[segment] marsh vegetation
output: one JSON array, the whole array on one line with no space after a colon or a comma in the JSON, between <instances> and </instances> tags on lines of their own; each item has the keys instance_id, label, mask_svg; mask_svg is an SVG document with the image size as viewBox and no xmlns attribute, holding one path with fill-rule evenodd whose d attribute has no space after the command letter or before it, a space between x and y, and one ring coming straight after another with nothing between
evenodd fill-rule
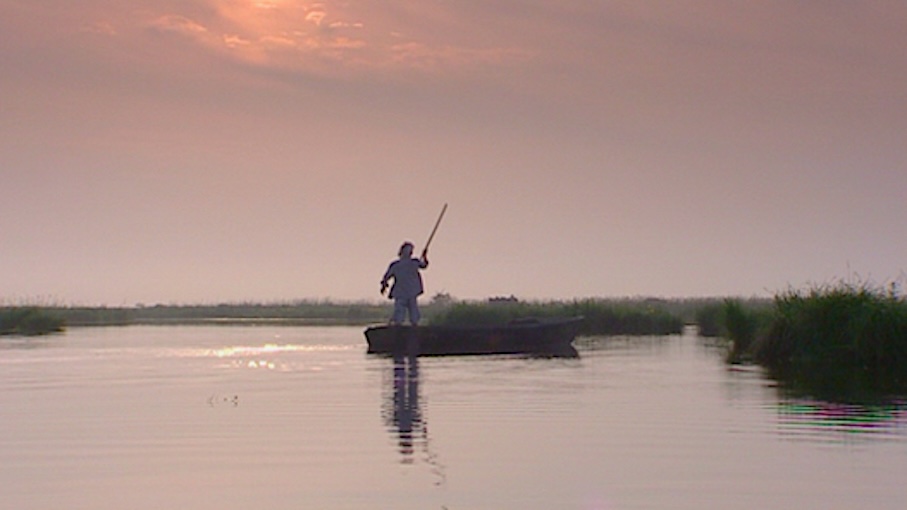
<instances>
[{"instance_id":1,"label":"marsh vegetation","mask_svg":"<svg viewBox=\"0 0 907 510\"><path fill-rule=\"evenodd\" d=\"M515 319L537 317L583 316L585 320L583 334L607 335L611 334L644 335L674 334L681 332L684 325L693 321L696 309L706 301L688 300L667 300L647 298L592 299L565 301L521 301L515 298L494 298L482 301L459 301L446 294L438 294L421 304L425 323L440 324L482 324L505 323ZM296 325L365 325L388 321L391 303L370 302L296 301L281 303L234 303L207 305L165 305L118 307L45 306L32 308L57 318L68 326L116 326L127 325L231 323L249 324L258 323Z\"/></svg>"},{"instance_id":2,"label":"marsh vegetation","mask_svg":"<svg viewBox=\"0 0 907 510\"><path fill-rule=\"evenodd\" d=\"M126 307L54 307L49 309L71 326L151 325L158 324L250 323L267 323L293 325L360 325L386 320L387 305L366 302L348 303L325 301L295 301L275 303L233 303L186 305L178 304Z\"/></svg>"},{"instance_id":3,"label":"marsh vegetation","mask_svg":"<svg viewBox=\"0 0 907 510\"><path fill-rule=\"evenodd\" d=\"M579 316L585 317L582 335L664 335L680 333L685 324L697 324L701 335L727 339L728 362L760 364L787 387L814 396L850 399L860 395L907 395L907 302L895 292L864 285L840 284L780 293L772 299L706 299L600 298L563 301L520 301L514 297L462 302L442 293L423 301L423 316L429 324L503 324L516 319ZM90 326L152 324L258 323L296 325L361 325L385 322L390 312L390 303L362 302L301 301L269 304L246 303L207 305L166 305L123 307L45 307L25 306L0 308L0 335L35 335L59 331L65 326Z\"/></svg>"},{"instance_id":4,"label":"marsh vegetation","mask_svg":"<svg viewBox=\"0 0 907 510\"><path fill-rule=\"evenodd\" d=\"M816 287L803 291L790 290L776 296L769 307L748 306L741 301L727 300L716 313L719 318L719 333L731 341L728 358L731 363L753 362L763 366L776 378L793 390L825 398L858 399L907 393L907 302L891 291L864 285L839 284L830 286Z\"/></svg>"},{"instance_id":5,"label":"marsh vegetation","mask_svg":"<svg viewBox=\"0 0 907 510\"><path fill-rule=\"evenodd\" d=\"M290 302L260 303L249 302L213 304L158 304L151 306L139 305L128 307L100 307L47 305L31 307L60 318L68 326L97 326L217 323L251 323L258 322L294 325L364 325L387 321L392 308L392 303L368 301L355 302L302 300ZM493 323L528 317L585 316L591 332L617 334L667 334L680 332L684 324L692 321L700 301L655 299L649 298L588 299L565 301L521 301L513 297L471 301L461 301L442 293L421 301L420 306L426 323Z\"/></svg>"},{"instance_id":6,"label":"marsh vegetation","mask_svg":"<svg viewBox=\"0 0 907 510\"><path fill-rule=\"evenodd\" d=\"M46 309L30 306L23 307L6 307L0 308L0 335L10 335L33 336L53 333L63 331L64 321L61 317Z\"/></svg>"},{"instance_id":7,"label":"marsh vegetation","mask_svg":"<svg viewBox=\"0 0 907 510\"><path fill-rule=\"evenodd\" d=\"M581 333L588 335L664 335L681 333L685 322L677 315L668 311L661 300L621 300L587 299L586 300L539 302L523 302L512 300L493 300L486 302L470 302L456 303L439 311L431 319L431 324L475 324L480 325L505 324L514 320L526 318L569 317L580 316L584 317Z\"/></svg>"}]
</instances>

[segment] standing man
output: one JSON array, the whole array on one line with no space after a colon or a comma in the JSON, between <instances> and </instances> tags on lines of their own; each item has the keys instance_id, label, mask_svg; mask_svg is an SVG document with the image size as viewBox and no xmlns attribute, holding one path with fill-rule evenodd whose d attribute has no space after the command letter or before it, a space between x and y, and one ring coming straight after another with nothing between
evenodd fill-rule
<instances>
[{"instance_id":1,"label":"standing man","mask_svg":"<svg viewBox=\"0 0 907 510\"><path fill-rule=\"evenodd\" d=\"M394 311L390 323L398 325L402 324L408 312L410 323L414 326L418 325L420 314L417 301L417 297L423 293L423 285L420 270L428 267L427 249L423 251L419 259L412 257L414 246L409 242L404 242L398 251L399 259L392 262L389 266L381 281L381 294L383 295L387 289L389 280L394 279L388 298L394 299Z\"/></svg>"}]
</instances>

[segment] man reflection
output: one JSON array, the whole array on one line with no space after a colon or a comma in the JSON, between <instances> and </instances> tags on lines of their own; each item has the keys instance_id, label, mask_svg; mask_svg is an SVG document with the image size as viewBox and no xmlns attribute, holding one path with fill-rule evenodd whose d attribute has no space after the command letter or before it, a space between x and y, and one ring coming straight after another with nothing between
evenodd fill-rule
<instances>
[{"instance_id":1,"label":"man reflection","mask_svg":"<svg viewBox=\"0 0 907 510\"><path fill-rule=\"evenodd\" d=\"M383 408L385 421L396 440L401 457L400 464L414 464L416 460L416 449L421 450L422 459L436 479L433 485L442 486L446 483L446 468L431 449L429 444L426 420L423 415L420 399L419 376L419 362L414 350L409 349L407 354L401 353L393 356L392 377L388 384L392 383L392 387L387 389Z\"/></svg>"},{"instance_id":2,"label":"man reflection","mask_svg":"<svg viewBox=\"0 0 907 510\"><path fill-rule=\"evenodd\" d=\"M415 441L426 441L426 433L419 402L419 378L418 357L412 356L398 355L394 357L392 405L390 416L392 421L391 425L396 432L400 454L403 456L402 463L412 463Z\"/></svg>"}]
</instances>

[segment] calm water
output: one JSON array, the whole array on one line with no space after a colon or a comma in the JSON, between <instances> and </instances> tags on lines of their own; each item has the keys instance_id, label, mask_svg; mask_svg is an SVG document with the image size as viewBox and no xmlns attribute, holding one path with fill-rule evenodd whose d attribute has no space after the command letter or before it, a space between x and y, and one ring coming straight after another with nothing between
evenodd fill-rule
<instances>
[{"instance_id":1,"label":"calm water","mask_svg":"<svg viewBox=\"0 0 907 510\"><path fill-rule=\"evenodd\" d=\"M0 340L0 507L14 509L437 509L812 509L849 508L903 509L907 500L907 411L896 406L860 407L785 398L757 369L732 370L722 363L721 352L691 333L668 337L580 339L578 359L532 359L510 357L398 360L366 356L361 328L199 327L80 328L50 339Z\"/></svg>"}]
</instances>

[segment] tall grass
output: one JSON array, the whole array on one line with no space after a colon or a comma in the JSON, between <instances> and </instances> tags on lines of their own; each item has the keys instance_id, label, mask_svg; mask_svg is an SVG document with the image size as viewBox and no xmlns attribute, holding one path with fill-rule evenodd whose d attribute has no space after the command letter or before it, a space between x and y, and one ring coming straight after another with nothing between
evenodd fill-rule
<instances>
[{"instance_id":1,"label":"tall grass","mask_svg":"<svg viewBox=\"0 0 907 510\"><path fill-rule=\"evenodd\" d=\"M642 302L635 303L594 299L588 299L565 302L503 302L499 303L465 302L456 303L431 317L431 324L450 325L487 325L504 324L516 319L531 317L541 318L583 316L584 320L580 334L595 335L649 335L676 334L682 331L684 323L680 318L656 306Z\"/></svg>"},{"instance_id":2,"label":"tall grass","mask_svg":"<svg viewBox=\"0 0 907 510\"><path fill-rule=\"evenodd\" d=\"M188 324L222 320L245 321L283 321L287 323L338 324L355 325L387 320L388 306L371 303L339 303L324 301L299 301L283 303L229 303L209 305L162 305L131 307L60 307L52 309L54 313L65 318L68 324L74 326L97 326L143 324Z\"/></svg>"},{"instance_id":3,"label":"tall grass","mask_svg":"<svg viewBox=\"0 0 907 510\"><path fill-rule=\"evenodd\" d=\"M765 326L772 313L773 303L772 299L755 297L745 298L736 298L729 297L701 300L699 305L695 310L693 322L698 326L700 336L709 337L722 337L734 340L743 340L739 343L746 343L759 333L756 331L749 331L750 327L757 330Z\"/></svg>"},{"instance_id":4,"label":"tall grass","mask_svg":"<svg viewBox=\"0 0 907 510\"><path fill-rule=\"evenodd\" d=\"M804 292L788 291L775 298L775 317L766 333L753 344L752 353L754 359L777 375L794 383L805 384L821 393L850 392L907 392L907 302L889 293L864 286L842 285L816 288Z\"/></svg>"},{"instance_id":5,"label":"tall grass","mask_svg":"<svg viewBox=\"0 0 907 510\"><path fill-rule=\"evenodd\" d=\"M696 310L694 321L698 328L700 336L709 337L718 337L722 336L726 337L727 331L724 322L724 307L723 302L716 300L704 303Z\"/></svg>"},{"instance_id":6,"label":"tall grass","mask_svg":"<svg viewBox=\"0 0 907 510\"><path fill-rule=\"evenodd\" d=\"M0 308L0 335L14 335L33 336L47 334L62 331L65 323L62 318L44 309L37 307L25 306L27 307L14 307Z\"/></svg>"},{"instance_id":7,"label":"tall grass","mask_svg":"<svg viewBox=\"0 0 907 510\"><path fill-rule=\"evenodd\" d=\"M564 308L567 313L584 317L584 332L588 334L617 335L659 335L678 334L683 331L684 321L679 317L661 307L660 302L617 302L589 299L566 304Z\"/></svg>"},{"instance_id":8,"label":"tall grass","mask_svg":"<svg viewBox=\"0 0 907 510\"><path fill-rule=\"evenodd\" d=\"M419 301L425 322L488 323L503 323L515 318L531 316L547 317L584 315L588 334L671 334L681 332L683 324L696 322L697 313L704 305L721 301L713 298L665 299L639 297L613 298L592 298L554 302L525 302L507 299L491 300L487 302L459 302L447 295L440 294L431 299ZM159 304L150 306L116 307L100 306L96 307L55 305L39 307L63 318L68 326L96 326L144 324L190 324L214 321L273 321L288 324L320 324L359 325L387 321L391 314L392 302L342 302L301 300L292 302L258 303L250 302L211 304Z\"/></svg>"},{"instance_id":9,"label":"tall grass","mask_svg":"<svg viewBox=\"0 0 907 510\"><path fill-rule=\"evenodd\" d=\"M731 342L727 357L729 363L740 363L752 361L752 352L755 344L768 328L775 316L774 309L761 300L753 301L745 301L738 299L725 299L716 310L717 332L716 336L722 336Z\"/></svg>"},{"instance_id":10,"label":"tall grass","mask_svg":"<svg viewBox=\"0 0 907 510\"><path fill-rule=\"evenodd\" d=\"M727 299L720 303L708 303L696 313L702 336L719 336L730 340L727 359L731 363L754 362L763 366L789 390L833 400L849 400L886 395L907 395L907 303L890 290L861 285L841 283L800 291L792 290L776 295L771 302Z\"/></svg>"}]
</instances>

